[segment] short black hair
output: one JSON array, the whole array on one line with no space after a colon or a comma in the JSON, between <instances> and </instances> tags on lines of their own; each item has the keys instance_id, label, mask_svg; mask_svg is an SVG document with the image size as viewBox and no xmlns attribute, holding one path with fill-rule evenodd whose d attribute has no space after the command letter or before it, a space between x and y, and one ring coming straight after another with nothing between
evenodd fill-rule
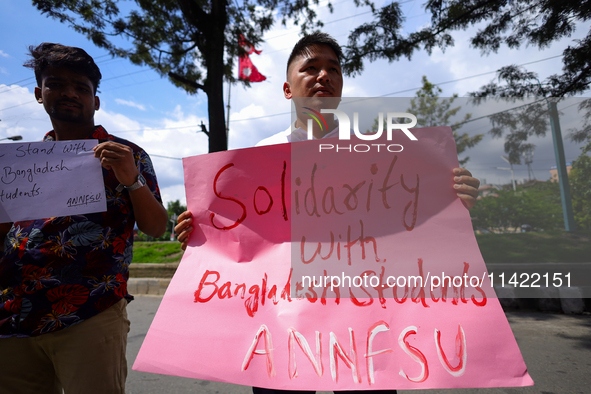
<instances>
[{"instance_id":1,"label":"short black hair","mask_svg":"<svg viewBox=\"0 0 591 394\"><path fill-rule=\"evenodd\" d=\"M32 58L25 62L23 66L34 69L35 76L38 86L41 87L43 73L47 67L60 68L65 68L75 73L88 77L94 86L95 95L102 76L98 67L91 56L81 48L66 46L56 43L41 43L39 46L29 46L29 53Z\"/></svg>"},{"instance_id":2,"label":"short black hair","mask_svg":"<svg viewBox=\"0 0 591 394\"><path fill-rule=\"evenodd\" d=\"M312 46L325 45L331 48L335 54L340 65L343 55L341 47L335 39L328 34L318 31L304 36L295 45L288 59L287 66L287 73L291 64L295 59L297 57L306 53Z\"/></svg>"}]
</instances>

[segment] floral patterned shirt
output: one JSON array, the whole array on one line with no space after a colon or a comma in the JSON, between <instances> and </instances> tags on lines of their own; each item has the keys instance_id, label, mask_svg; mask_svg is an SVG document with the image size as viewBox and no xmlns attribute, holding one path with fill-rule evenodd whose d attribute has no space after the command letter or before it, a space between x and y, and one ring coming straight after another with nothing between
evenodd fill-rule
<instances>
[{"instance_id":1,"label":"floral patterned shirt","mask_svg":"<svg viewBox=\"0 0 591 394\"><path fill-rule=\"evenodd\" d=\"M118 192L116 188L119 184L113 172L103 169L107 207L107 212L15 222L5 239L5 251L0 261L0 337L29 337L57 331L79 323L100 313L124 298L130 301L134 298L127 292L128 268L132 260L133 234L135 221L132 204L127 191ZM95 131L87 139L109 140L126 145L132 148L138 169L145 178L148 186L157 200L161 201L155 173L150 158L142 149L130 142L108 134L102 126L96 126ZM52 130L45 136L44 141L55 141L55 134Z\"/></svg>"}]
</instances>

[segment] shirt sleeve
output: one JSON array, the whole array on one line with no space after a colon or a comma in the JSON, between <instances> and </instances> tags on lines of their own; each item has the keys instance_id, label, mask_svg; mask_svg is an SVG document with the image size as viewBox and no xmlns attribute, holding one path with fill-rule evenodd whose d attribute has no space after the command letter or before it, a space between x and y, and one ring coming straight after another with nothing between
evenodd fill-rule
<instances>
[{"instance_id":1,"label":"shirt sleeve","mask_svg":"<svg viewBox=\"0 0 591 394\"><path fill-rule=\"evenodd\" d=\"M155 171L151 160L148 154L143 150L138 151L139 155L137 162L138 164L138 169L143 176L146 180L147 185L154 196L161 204L162 201L159 188Z\"/></svg>"}]
</instances>

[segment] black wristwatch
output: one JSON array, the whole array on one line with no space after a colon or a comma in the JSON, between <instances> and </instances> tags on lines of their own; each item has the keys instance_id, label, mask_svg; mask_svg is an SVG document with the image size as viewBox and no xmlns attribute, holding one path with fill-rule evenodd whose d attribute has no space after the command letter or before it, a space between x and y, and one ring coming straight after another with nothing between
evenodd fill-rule
<instances>
[{"instance_id":1,"label":"black wristwatch","mask_svg":"<svg viewBox=\"0 0 591 394\"><path fill-rule=\"evenodd\" d=\"M129 191L133 191L138 189L146 185L146 181L142 174L139 174L136 181L131 185L129 186L125 186L121 184L120 183L116 189L119 193L120 192L124 189L128 190Z\"/></svg>"}]
</instances>

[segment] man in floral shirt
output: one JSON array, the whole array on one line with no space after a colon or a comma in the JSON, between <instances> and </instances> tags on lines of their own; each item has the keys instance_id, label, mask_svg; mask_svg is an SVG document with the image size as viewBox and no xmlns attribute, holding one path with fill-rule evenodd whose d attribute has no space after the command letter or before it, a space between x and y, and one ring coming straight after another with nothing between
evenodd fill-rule
<instances>
[{"instance_id":1,"label":"man in floral shirt","mask_svg":"<svg viewBox=\"0 0 591 394\"><path fill-rule=\"evenodd\" d=\"M48 218L0 225L0 236L5 235L4 253L0 262L0 391L10 393L81 393L124 393L127 368L125 353L129 323L125 307L132 298L127 291L128 268L132 258L133 232L136 221L140 230L156 238L165 232L167 214L161 203L156 177L149 157L142 149L130 142L111 135L102 127L94 125L94 112L99 109L100 102L96 94L101 75L92 58L83 49L54 44L44 43L30 49L32 58L24 65L34 69L38 85L35 89L35 97L49 115L53 129L43 137L45 141L99 139L94 155L102 164L107 202L107 212L64 217Z\"/></svg>"}]
</instances>

